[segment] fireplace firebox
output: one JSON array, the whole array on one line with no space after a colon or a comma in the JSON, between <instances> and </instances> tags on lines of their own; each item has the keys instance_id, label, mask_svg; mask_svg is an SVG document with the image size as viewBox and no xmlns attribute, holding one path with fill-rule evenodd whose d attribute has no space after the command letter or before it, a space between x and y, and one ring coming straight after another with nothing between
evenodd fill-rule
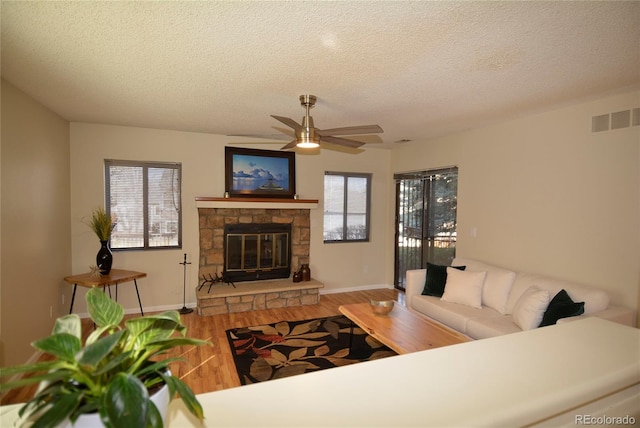
<instances>
[{"instance_id":1,"label":"fireplace firebox","mask_svg":"<svg viewBox=\"0 0 640 428\"><path fill-rule=\"evenodd\" d=\"M236 282L283 278L288 278L291 273L291 224L271 223L253 223L249 224L227 224L224 228L224 265L223 278L229 282Z\"/></svg>"}]
</instances>

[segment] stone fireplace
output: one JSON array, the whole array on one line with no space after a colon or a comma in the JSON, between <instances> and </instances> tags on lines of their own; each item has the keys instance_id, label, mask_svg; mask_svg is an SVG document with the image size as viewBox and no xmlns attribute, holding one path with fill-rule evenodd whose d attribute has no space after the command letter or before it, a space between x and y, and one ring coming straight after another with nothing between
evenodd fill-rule
<instances>
[{"instance_id":1,"label":"stone fireplace","mask_svg":"<svg viewBox=\"0 0 640 428\"><path fill-rule=\"evenodd\" d=\"M200 236L200 248L198 274L201 285L197 288L198 314L209 315L302 305L315 304L319 302L319 290L324 285L314 279L307 282L293 283L289 273L298 270L302 264L310 262L310 210L317 207L318 200L276 200L233 198L195 198L198 209ZM205 280L215 278L222 279L226 269L229 274L229 265L225 266L225 231L233 233L249 228L249 235L261 235L265 255L269 251L281 251L272 240L284 240L283 234L289 234L286 238L291 242L286 257L286 275L281 275L280 279L268 279L268 269L257 270L252 267L256 262L249 256L245 263L248 269L235 278L224 278L233 280L233 286L223 280L215 283ZM263 263L270 263L274 266L283 264L283 252L276 256L269 255ZM257 244L251 236L240 241L251 247ZM230 264L235 270L241 263L236 259ZM259 232L263 226L267 228L267 232Z\"/></svg>"},{"instance_id":2,"label":"stone fireplace","mask_svg":"<svg viewBox=\"0 0 640 428\"><path fill-rule=\"evenodd\" d=\"M291 244L290 269L297 270L302 263L309 263L310 225L310 209L271 209L249 208L199 208L200 237L199 278L214 276L221 276L225 270L225 227L232 225L249 225L253 227L263 224L283 224L290 225L291 231L290 240ZM252 285L243 282L237 285L242 287ZM235 279L239 281L246 281L251 275L244 279ZM253 279L260 279L253 275Z\"/></svg>"}]
</instances>

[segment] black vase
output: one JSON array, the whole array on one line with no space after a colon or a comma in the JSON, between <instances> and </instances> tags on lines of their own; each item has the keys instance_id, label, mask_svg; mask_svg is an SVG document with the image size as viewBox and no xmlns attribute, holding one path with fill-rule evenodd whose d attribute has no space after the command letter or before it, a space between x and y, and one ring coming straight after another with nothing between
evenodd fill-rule
<instances>
[{"instance_id":1,"label":"black vase","mask_svg":"<svg viewBox=\"0 0 640 428\"><path fill-rule=\"evenodd\" d=\"M101 275L108 275L111 269L113 260L113 256L111 251L108 245L108 241L100 241L101 247L97 254L96 259L97 266L99 270Z\"/></svg>"}]
</instances>

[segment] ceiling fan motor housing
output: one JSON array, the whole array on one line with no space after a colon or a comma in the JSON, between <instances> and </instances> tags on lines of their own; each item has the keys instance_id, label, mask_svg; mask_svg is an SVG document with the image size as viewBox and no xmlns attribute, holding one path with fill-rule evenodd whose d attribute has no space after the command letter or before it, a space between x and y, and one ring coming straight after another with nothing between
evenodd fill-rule
<instances>
[{"instance_id":1,"label":"ceiling fan motor housing","mask_svg":"<svg viewBox=\"0 0 640 428\"><path fill-rule=\"evenodd\" d=\"M300 95L299 100L300 98L301 105L305 107L313 108L316 102L317 98L316 96L312 95Z\"/></svg>"}]
</instances>

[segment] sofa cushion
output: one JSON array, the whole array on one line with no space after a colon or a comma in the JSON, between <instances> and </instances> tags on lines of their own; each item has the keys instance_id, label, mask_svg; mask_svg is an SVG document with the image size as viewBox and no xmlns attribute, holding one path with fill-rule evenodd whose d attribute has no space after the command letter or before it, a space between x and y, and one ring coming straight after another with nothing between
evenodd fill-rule
<instances>
[{"instance_id":1,"label":"sofa cushion","mask_svg":"<svg viewBox=\"0 0 640 428\"><path fill-rule=\"evenodd\" d=\"M507 308L507 313L511 313L515 304L524 291L533 285L545 290L549 291L551 296L555 296L560 290L565 289L574 301L585 302L584 310L586 315L605 310L609 305L609 296L605 291L582 284L535 274L518 272L508 299Z\"/></svg>"},{"instance_id":2,"label":"sofa cushion","mask_svg":"<svg viewBox=\"0 0 640 428\"><path fill-rule=\"evenodd\" d=\"M488 270L483 289L482 298L482 303L487 306L492 308L502 314L506 314L507 304L508 299L511 288L516 275L515 272L499 269L494 269L492 270Z\"/></svg>"},{"instance_id":3,"label":"sofa cushion","mask_svg":"<svg viewBox=\"0 0 640 428\"><path fill-rule=\"evenodd\" d=\"M507 314L507 303L512 286L516 276L515 272L474 260L468 259L456 258L453 263L467 266L466 271L485 271L487 274L484 282L482 296L482 304L496 310L502 314Z\"/></svg>"},{"instance_id":4,"label":"sofa cushion","mask_svg":"<svg viewBox=\"0 0 640 428\"><path fill-rule=\"evenodd\" d=\"M477 308L482 308L482 290L484 282L486 276L486 272L468 272L455 269L449 267L447 270L447 277L445 289L441 299L448 302L461 304Z\"/></svg>"},{"instance_id":5,"label":"sofa cushion","mask_svg":"<svg viewBox=\"0 0 640 428\"><path fill-rule=\"evenodd\" d=\"M421 296L416 296L412 299L411 308L416 311L445 325L464 334L466 331L467 323L470 319L479 317L487 308L479 309L468 306L443 301L439 298L434 296Z\"/></svg>"},{"instance_id":6,"label":"sofa cushion","mask_svg":"<svg viewBox=\"0 0 640 428\"><path fill-rule=\"evenodd\" d=\"M549 291L543 290L536 286L532 286L523 293L515 305L512 313L513 321L523 330L530 330L538 327L542 321L543 315L549 304L550 300Z\"/></svg>"},{"instance_id":7,"label":"sofa cushion","mask_svg":"<svg viewBox=\"0 0 640 428\"><path fill-rule=\"evenodd\" d=\"M518 332L522 332L522 329L513 322L513 318L508 315L503 315L492 309L486 307L482 310L488 313L481 318L473 318L468 321L465 334L474 339L483 339ZM494 316L490 316L490 310Z\"/></svg>"},{"instance_id":8,"label":"sofa cushion","mask_svg":"<svg viewBox=\"0 0 640 428\"><path fill-rule=\"evenodd\" d=\"M565 290L563 289L556 294L550 302L548 307L543 316L540 327L556 324L557 321L561 318L571 317L580 315L584 313L584 302L574 302Z\"/></svg>"},{"instance_id":9,"label":"sofa cushion","mask_svg":"<svg viewBox=\"0 0 640 428\"><path fill-rule=\"evenodd\" d=\"M447 277L447 266L438 265L427 263L427 270L425 284L422 295L428 295L440 297L442 296L445 288ZM464 266L454 266L456 269L463 270L467 267Z\"/></svg>"}]
</instances>

